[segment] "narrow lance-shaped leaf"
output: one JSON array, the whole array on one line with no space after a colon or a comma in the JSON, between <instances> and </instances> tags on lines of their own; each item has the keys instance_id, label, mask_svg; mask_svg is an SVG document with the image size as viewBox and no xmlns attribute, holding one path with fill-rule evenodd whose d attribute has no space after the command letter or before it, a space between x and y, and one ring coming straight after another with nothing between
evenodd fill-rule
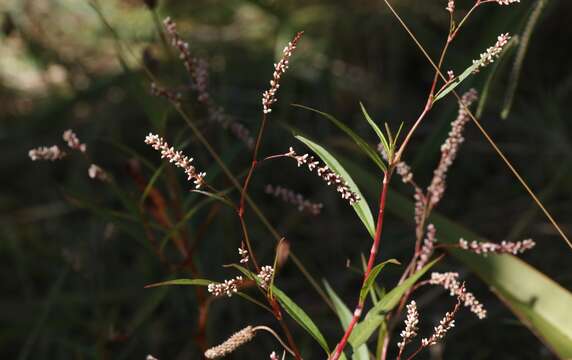
<instances>
[{"instance_id":1,"label":"narrow lance-shaped leaf","mask_svg":"<svg viewBox=\"0 0 572 360\"><path fill-rule=\"evenodd\" d=\"M208 286L212 281L204 279L177 279L173 280L170 280L157 283L149 284L151 285L146 285L145 288L151 288L165 286Z\"/></svg>"},{"instance_id":2,"label":"narrow lance-shaped leaf","mask_svg":"<svg viewBox=\"0 0 572 360\"><path fill-rule=\"evenodd\" d=\"M375 232L375 227L373 217L369 206L359 189L349 174L337 160L334 156L329 153L325 148L309 139L300 135L294 136L306 145L319 156L322 161L331 169L338 174L345 180L351 191L359 195L360 200L353 205L354 210L373 239Z\"/></svg>"},{"instance_id":3,"label":"narrow lance-shaped leaf","mask_svg":"<svg viewBox=\"0 0 572 360\"><path fill-rule=\"evenodd\" d=\"M361 110L365 118L377 135L384 148L386 152L386 154L390 154L391 150L390 143L389 143L381 130L370 116L362 103L360 101L360 104Z\"/></svg>"},{"instance_id":4,"label":"narrow lance-shaped leaf","mask_svg":"<svg viewBox=\"0 0 572 360\"><path fill-rule=\"evenodd\" d=\"M373 268L365 281L363 286L360 292L360 301L364 301L367 296L382 269L389 263L397 265L401 265L400 262L395 259L390 259L377 265Z\"/></svg>"},{"instance_id":5,"label":"narrow lance-shaped leaf","mask_svg":"<svg viewBox=\"0 0 572 360\"><path fill-rule=\"evenodd\" d=\"M373 307L369 310L363 321L357 324L349 339L350 344L355 347L356 347L366 342L374 332L381 325L385 318L385 315L395 307L405 292L413 286L439 259L436 259L431 262L405 280L402 284L394 288L390 291Z\"/></svg>"},{"instance_id":6,"label":"narrow lance-shaped leaf","mask_svg":"<svg viewBox=\"0 0 572 360\"><path fill-rule=\"evenodd\" d=\"M453 90L469 76L480 66L480 62L475 62L474 64L469 67L460 75L453 81L442 90L434 97L433 102L436 102L441 99Z\"/></svg>"},{"instance_id":7,"label":"narrow lance-shaped leaf","mask_svg":"<svg viewBox=\"0 0 572 360\"><path fill-rule=\"evenodd\" d=\"M274 286L272 290L273 293L286 312L303 328L317 341L327 354L329 354L329 347L324 337L315 324L307 314L291 299L283 292L275 286Z\"/></svg>"},{"instance_id":8,"label":"narrow lance-shaped leaf","mask_svg":"<svg viewBox=\"0 0 572 360\"><path fill-rule=\"evenodd\" d=\"M302 105L294 104L293 106L312 111L323 116L343 131L363 150L366 155L370 157L373 161L383 172L387 171L386 166L381 158L374 148L366 141L347 126L328 113L322 112L318 110Z\"/></svg>"},{"instance_id":9,"label":"narrow lance-shaped leaf","mask_svg":"<svg viewBox=\"0 0 572 360\"><path fill-rule=\"evenodd\" d=\"M342 329L345 330L351 322L352 317L352 313L331 287L327 281L324 281L325 288L334 305L336 313L340 321ZM353 349L354 353L352 357L353 360L369 360L369 350L365 344Z\"/></svg>"}]
</instances>

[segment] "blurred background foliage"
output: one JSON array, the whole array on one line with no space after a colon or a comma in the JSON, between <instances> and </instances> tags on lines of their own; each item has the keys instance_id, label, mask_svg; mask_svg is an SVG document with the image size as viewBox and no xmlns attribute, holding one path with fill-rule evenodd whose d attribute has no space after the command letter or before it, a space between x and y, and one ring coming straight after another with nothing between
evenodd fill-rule
<instances>
[{"instance_id":1,"label":"blurred background foliage","mask_svg":"<svg viewBox=\"0 0 572 360\"><path fill-rule=\"evenodd\" d=\"M211 95L233 118L255 134L261 116L260 96L272 74L272 64L296 30L306 31L281 87L262 151L266 155L285 152L291 144L301 151L287 127L302 129L354 165L376 172L345 136L316 115L289 105L296 102L329 112L374 142L374 137L359 113L360 100L378 122L410 124L423 107L433 71L381 1L115 0L2 0L0 47L0 128L2 163L0 230L2 294L0 312L0 353L3 358L141 359L150 352L161 359L200 358L200 349L216 343L247 324L274 324L271 316L237 298L212 301L206 322L201 320L198 305L206 297L203 289L181 288L143 289L147 284L171 278L198 276L220 281L233 275L220 265L235 262L241 238L239 225L230 209L191 192L182 174L160 163L159 156L142 143L149 131L159 132L193 156L196 163L220 189L231 186L176 112L164 100L151 97L142 63L165 84L181 91L194 121L235 174L243 174L250 161L250 151L226 129L208 120L187 91L190 82L174 52L165 51L157 28L165 16L174 18L194 54L208 61ZM503 121L500 116L514 59L499 64L481 120L570 235L572 174L570 114L572 79L570 54L572 5L567 0L548 1L531 36L509 116ZM359 255L369 250L369 238L350 208L318 180L286 160L262 166L254 178L250 193L315 278L326 279L349 305L354 303L359 284ZM474 127L469 126L461 154L449 177L448 191L439 212L494 242L534 237L538 247L523 258L566 288L572 288L569 250ZM423 358L520 359L553 358L549 350L499 302L489 288L452 259L438 266L460 272L490 312L485 322L463 313L446 341ZM521 34L535 1L524 0L516 7L487 6L477 12L452 48L445 66L459 73L503 32ZM455 100L441 101L418 132L406 156L421 184L428 184L439 155L439 148L457 111ZM448 23L444 0L393 0L395 6L433 57L437 55L446 35ZM312 316L332 343L341 335L336 317L290 261L280 271L278 284ZM28 149L61 142L61 133L70 127L88 146L89 157L114 177L113 185L87 178L88 161L76 155L54 163L29 161ZM382 241L381 257L407 261L415 237L411 225L390 215ZM267 183L289 187L324 205L322 215L313 218L263 193ZM426 333L449 307L452 300L434 290L420 298ZM247 217L258 256L265 264L273 261L275 241L250 211ZM232 357L238 359L265 358L278 344L263 336ZM158 210L142 194L153 177L153 195L165 201L166 220L161 223L152 212ZM322 356L320 349L293 324L299 344L309 359ZM482 90L491 69L462 84ZM400 269L388 269L381 282L391 288ZM374 210L379 189L362 188ZM395 179L392 187L410 197L410 190ZM182 257L176 241L181 241L190 255ZM461 12L473 1L456 1ZM157 255L164 238L163 256Z\"/></svg>"}]
</instances>

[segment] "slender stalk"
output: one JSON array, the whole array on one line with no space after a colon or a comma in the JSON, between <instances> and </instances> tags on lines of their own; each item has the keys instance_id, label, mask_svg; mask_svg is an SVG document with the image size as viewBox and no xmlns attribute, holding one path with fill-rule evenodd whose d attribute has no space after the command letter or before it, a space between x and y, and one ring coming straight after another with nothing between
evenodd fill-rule
<instances>
[{"instance_id":1,"label":"slender stalk","mask_svg":"<svg viewBox=\"0 0 572 360\"><path fill-rule=\"evenodd\" d=\"M273 310L275 318L277 319L283 330L286 336L289 345L291 349L294 353L295 360L302 360L302 358L298 348L288 327L281 314L280 306L277 301L273 298L267 298Z\"/></svg>"},{"instance_id":2,"label":"slender stalk","mask_svg":"<svg viewBox=\"0 0 572 360\"><path fill-rule=\"evenodd\" d=\"M391 168L389 171L384 173L382 184L382 189L380 197L378 217L377 220L376 230L373 243L370 251L370 255L364 275L362 286L364 285L373 267L379 247L383 227L383 223L389 180L390 182ZM353 317L342 338L336 347L335 351L330 359L335 360L339 359L348 340L355 326L359 320L363 311L365 299L359 299L356 307L353 313Z\"/></svg>"},{"instance_id":3,"label":"slender stalk","mask_svg":"<svg viewBox=\"0 0 572 360\"><path fill-rule=\"evenodd\" d=\"M255 146L253 150L251 165L247 176L246 176L244 184L242 188L239 209L239 216L243 217L244 212L245 196L247 193L247 189L251 179L254 170L257 165L258 161L258 153L261 146L263 134L266 126L267 120L267 115L263 113L261 125L258 132L256 141Z\"/></svg>"},{"instance_id":4,"label":"slender stalk","mask_svg":"<svg viewBox=\"0 0 572 360\"><path fill-rule=\"evenodd\" d=\"M258 273L260 270L260 268L255 258L250 241L248 233L246 224L243 217L239 215L239 218L241 226L244 236L245 243L248 251L253 262L254 267Z\"/></svg>"},{"instance_id":5,"label":"slender stalk","mask_svg":"<svg viewBox=\"0 0 572 360\"><path fill-rule=\"evenodd\" d=\"M497 154L517 179L518 181L541 210L568 246L572 249L572 242L564 232L548 210L530 187L528 184L496 144L492 138L472 113L468 108L463 105L464 109ZM431 65L439 72L439 76L445 81L447 81L445 77L422 45L419 42L406 24L393 8L388 0L384 0L384 1L405 30L410 36L416 45L426 58ZM453 94L459 102L461 98L455 90L451 90ZM479 5L490 2L489 0L479 1Z\"/></svg>"}]
</instances>

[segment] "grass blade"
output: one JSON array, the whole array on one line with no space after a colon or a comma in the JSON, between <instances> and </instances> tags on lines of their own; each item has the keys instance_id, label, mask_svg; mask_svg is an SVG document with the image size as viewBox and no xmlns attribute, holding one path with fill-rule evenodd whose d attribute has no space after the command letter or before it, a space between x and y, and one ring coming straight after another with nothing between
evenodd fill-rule
<instances>
[{"instance_id":1,"label":"grass blade","mask_svg":"<svg viewBox=\"0 0 572 360\"><path fill-rule=\"evenodd\" d=\"M512 106L515 94L519 81L523 63L527 52L530 39L538 21L548 3L548 0L539 0L533 5L534 7L529 17L521 37L521 40L515 57L515 61L508 82L509 83L501 113L501 118L505 119L509 116Z\"/></svg>"}]
</instances>

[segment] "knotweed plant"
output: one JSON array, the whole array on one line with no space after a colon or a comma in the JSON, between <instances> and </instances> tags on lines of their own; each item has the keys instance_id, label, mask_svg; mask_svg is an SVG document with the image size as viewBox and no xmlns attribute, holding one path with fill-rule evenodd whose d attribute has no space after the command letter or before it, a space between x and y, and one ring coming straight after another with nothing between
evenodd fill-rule
<instances>
[{"instance_id":1,"label":"knotweed plant","mask_svg":"<svg viewBox=\"0 0 572 360\"><path fill-rule=\"evenodd\" d=\"M208 63L194 55L191 45L184 41L172 19L165 19L163 31L170 49L180 60L188 78L182 82L191 84L184 93L164 87L149 71L151 94L170 103L187 123L196 138L209 154L209 158L199 158L197 166L180 141L168 142L164 129L150 132L140 140L156 151L167 169L178 168L186 177L189 191L230 206L241 231L231 236L237 262L224 267L235 273L219 281L196 278L164 281L148 287L184 284L202 286L196 293L201 315L200 328L204 335L209 305L213 302L239 297L249 300L271 314L274 320L259 326L247 324L219 345L200 344L205 358L212 359L230 356L248 342L255 341L257 332L264 331L272 334L280 351L269 354L269 359L304 358L299 343L285 318L289 314L324 350L323 359L336 360L350 357L349 343L355 355L365 349L366 359L371 355L366 344L376 331L381 333L376 358L387 359L393 351L398 359L411 359L431 347L446 340L446 335L454 330L456 314L465 308L481 321L487 316L486 308L467 287L457 272L433 272L425 278L431 268L451 251L464 251L483 256L508 256L520 254L534 247L534 240L491 242L458 238L453 241L441 241L439 226L431 221L431 213L445 197L449 172L459 156L465 129L474 119L470 108L478 99L478 92L472 88L459 97L455 89L469 76L475 76L500 57L510 40L510 34L500 34L494 44L483 52L461 75L443 68L448 49L475 10L483 5L514 5L519 0L476 0L470 9L459 18L455 0L448 0L443 5L450 19L449 30L439 57L425 103L416 120L403 124L395 132L387 123L381 128L362 105L362 115L378 138L378 147L329 115L328 119L343 130L375 165L380 196L375 221L367 202L350 175L328 150L316 142L300 135L295 137L314 154L294 151L294 145L284 150L261 155L265 132L271 125L280 87L303 40L303 32L296 33L284 47L278 61L268 70L270 81L267 89L261 92L259 105L260 121L256 136L223 110L209 90ZM331 347L309 315L275 284L286 258L291 257L301 269L305 269L290 250L290 244L268 220L249 194L251 183L261 165L272 167L279 163L295 168L293 161L299 169L298 176L317 175L324 184L335 189L345 206L353 208L372 238L369 253L361 271L361 290L355 294L353 311L337 303L337 315L343 318L344 328L335 346ZM411 188L413 204L411 242L411 256L404 262L398 284L384 294L375 283L385 264L401 264L395 259L379 262L379 253L388 243L381 245L390 183L395 182L395 174ZM414 169L407 163L409 143L421 125L425 124L435 104L449 94L457 97L458 112L440 149L440 158L426 188L417 182ZM231 130L244 144L249 154L250 166L238 175L233 173L188 114L189 93L195 106L200 107L209 120ZM194 275L196 271L192 265L193 248L185 242L185 233L170 221L167 201L150 182L141 188L145 195L141 205L160 226L170 229L176 247ZM453 298L451 310L445 313L430 333L424 334L420 325L428 319L422 312L430 306L415 300L419 290L428 287L436 287ZM295 189L269 184L263 189L256 189L313 216L329 210L321 204L309 201ZM254 215L264 224L277 241L274 259L261 259L256 245L264 239L252 238L249 225ZM218 190L206 172L198 170L212 158L231 185L230 190ZM69 155L57 145L29 150L31 160L60 160ZM62 135L70 153L76 152L86 156L87 146L81 142L73 131L69 130ZM89 161L88 176L111 183L111 176L99 166ZM149 239L161 259L165 259L162 246L150 234ZM339 300L332 291L326 301ZM146 234L154 233L146 226ZM314 280L313 285L324 293ZM135 179L140 174L133 169ZM452 301L443 295L442 301Z\"/></svg>"}]
</instances>

